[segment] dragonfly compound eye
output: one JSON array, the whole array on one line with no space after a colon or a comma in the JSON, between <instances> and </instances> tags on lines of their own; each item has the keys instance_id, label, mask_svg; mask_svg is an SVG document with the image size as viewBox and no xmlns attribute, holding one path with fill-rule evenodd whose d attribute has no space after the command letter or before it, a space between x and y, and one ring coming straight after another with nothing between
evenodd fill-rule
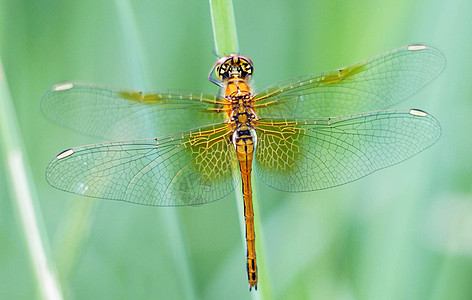
<instances>
[{"instance_id":1,"label":"dragonfly compound eye","mask_svg":"<svg viewBox=\"0 0 472 300\"><path fill-rule=\"evenodd\" d=\"M247 57L243 56L239 56L240 66L241 66L242 76L245 78L252 76L253 72L253 64L251 60Z\"/></svg>"},{"instance_id":2,"label":"dragonfly compound eye","mask_svg":"<svg viewBox=\"0 0 472 300\"><path fill-rule=\"evenodd\" d=\"M252 61L248 58L244 56L234 55L223 57L216 63L215 70L215 74L218 80L222 82L228 81L231 78L236 77L244 79L249 79L253 72L253 66Z\"/></svg>"}]
</instances>

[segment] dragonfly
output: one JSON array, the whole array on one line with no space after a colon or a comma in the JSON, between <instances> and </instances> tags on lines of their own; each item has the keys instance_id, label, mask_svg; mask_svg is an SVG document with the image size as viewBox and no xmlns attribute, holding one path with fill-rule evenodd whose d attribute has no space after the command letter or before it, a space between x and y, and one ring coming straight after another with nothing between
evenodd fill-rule
<instances>
[{"instance_id":1,"label":"dragonfly","mask_svg":"<svg viewBox=\"0 0 472 300\"><path fill-rule=\"evenodd\" d=\"M252 168L259 179L272 188L288 192L306 192L330 188L352 182L376 171L402 162L429 147L439 139L441 131L438 121L425 111L418 109L391 109L397 104L413 95L439 75L445 66L445 58L440 51L428 45L412 44L379 55L347 67L318 74L312 74L281 82L256 93L252 90L253 63L249 58L238 54L233 54L219 58L207 77L221 89L218 94L179 90L147 92L108 88L86 84L68 82L55 85L43 97L42 110L52 120L83 133L113 141L67 149L58 154L47 167L46 176L48 183L58 189L89 197L122 201L153 206L187 206L204 204L224 198L241 183L243 197L247 247L246 260L249 289L256 288L258 281L255 244L254 215L252 199Z\"/></svg>"}]
</instances>

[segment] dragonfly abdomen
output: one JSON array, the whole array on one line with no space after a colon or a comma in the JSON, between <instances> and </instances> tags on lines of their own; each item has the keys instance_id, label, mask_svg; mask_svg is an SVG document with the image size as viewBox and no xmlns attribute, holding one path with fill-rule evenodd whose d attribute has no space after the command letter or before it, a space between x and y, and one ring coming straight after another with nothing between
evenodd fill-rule
<instances>
[{"instance_id":1,"label":"dragonfly abdomen","mask_svg":"<svg viewBox=\"0 0 472 300\"><path fill-rule=\"evenodd\" d=\"M242 126L233 133L233 142L235 146L237 156L239 163L242 180L242 187L244 206L244 212L246 227L247 257L247 269L249 285L249 288L255 287L257 290L257 271L256 260L255 241L254 216L252 198L251 173L252 171L252 162L254 154L256 135L255 130L248 126Z\"/></svg>"}]
</instances>

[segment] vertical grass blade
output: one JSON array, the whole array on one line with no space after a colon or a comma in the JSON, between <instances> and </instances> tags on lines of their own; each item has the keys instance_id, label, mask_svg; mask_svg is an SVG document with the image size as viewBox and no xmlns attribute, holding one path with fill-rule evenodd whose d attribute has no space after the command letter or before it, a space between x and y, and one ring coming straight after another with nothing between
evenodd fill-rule
<instances>
[{"instance_id":1,"label":"vertical grass blade","mask_svg":"<svg viewBox=\"0 0 472 300\"><path fill-rule=\"evenodd\" d=\"M26 243L41 296L44 299L62 299L62 294L61 289L58 283L54 265L49 249L49 242L44 230L41 216L37 205L38 199L28 164L24 155L23 144L9 90L3 69L3 66L0 57L0 137L1 153L6 166L6 175L13 205L16 209Z\"/></svg>"},{"instance_id":2,"label":"vertical grass blade","mask_svg":"<svg viewBox=\"0 0 472 300\"><path fill-rule=\"evenodd\" d=\"M225 56L234 53L239 53L239 47L237 37L237 33L232 2L231 0L210 0L210 6L213 30L214 36L215 50L218 56Z\"/></svg>"},{"instance_id":3,"label":"vertical grass blade","mask_svg":"<svg viewBox=\"0 0 472 300\"><path fill-rule=\"evenodd\" d=\"M149 89L147 85L148 80L148 75L146 71L144 53L140 39L136 20L132 10L132 6L128 0L116 0L115 2L117 7L118 17L120 21L123 41L125 46L125 54L127 58L128 66L130 77L134 85L145 89ZM197 294L194 281L187 254L184 249L186 249L184 237L181 228L179 217L175 209L157 210L167 235L167 239L166 244L171 248L173 263L179 273L182 290L186 296L186 299L197 299Z\"/></svg>"},{"instance_id":4,"label":"vertical grass blade","mask_svg":"<svg viewBox=\"0 0 472 300\"><path fill-rule=\"evenodd\" d=\"M123 41L124 53L126 56L126 60L130 74L129 78L133 84L142 89L148 89L148 81L149 75L146 70L142 45L139 35L138 27L133 12L131 4L128 0L116 0L115 2L117 7L118 17L120 21L122 37Z\"/></svg>"}]
</instances>

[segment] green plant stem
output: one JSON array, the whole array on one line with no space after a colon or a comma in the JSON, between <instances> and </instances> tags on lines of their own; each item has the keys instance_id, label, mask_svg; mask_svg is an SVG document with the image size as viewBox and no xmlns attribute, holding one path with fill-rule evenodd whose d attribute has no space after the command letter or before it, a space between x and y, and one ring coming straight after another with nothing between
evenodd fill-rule
<instances>
[{"instance_id":1,"label":"green plant stem","mask_svg":"<svg viewBox=\"0 0 472 300\"><path fill-rule=\"evenodd\" d=\"M225 56L234 53L239 53L239 49L237 37L237 33L233 9L232 0L210 0L210 6L214 38L215 50L218 56Z\"/></svg>"},{"instance_id":2,"label":"green plant stem","mask_svg":"<svg viewBox=\"0 0 472 300\"><path fill-rule=\"evenodd\" d=\"M1 153L6 166L6 175L13 205L16 209L28 250L38 287L42 298L45 299L62 299L62 292L57 280L54 263L52 259L51 251L49 251L49 242L45 233L41 215L38 208L38 197L33 182L31 172L24 152L24 148L14 108L0 57L0 137Z\"/></svg>"},{"instance_id":3,"label":"green plant stem","mask_svg":"<svg viewBox=\"0 0 472 300\"><path fill-rule=\"evenodd\" d=\"M239 53L237 34L232 2L231 0L210 0L210 5L216 53L221 57L233 53ZM261 230L261 222L259 217L256 193L257 187L255 180L252 180L253 193L254 219L255 219L257 256L256 258L259 277L258 278L258 288L257 292L252 293L252 297L256 299L261 298L270 299L270 291L267 278L268 275L265 266L265 258ZM236 190L236 198L239 215L244 217L244 212L242 199L243 199L242 191L240 188ZM241 234L244 246L246 243L245 231L246 233L245 223L241 216L240 219ZM234 176L241 177L241 174L235 172Z\"/></svg>"}]
</instances>

